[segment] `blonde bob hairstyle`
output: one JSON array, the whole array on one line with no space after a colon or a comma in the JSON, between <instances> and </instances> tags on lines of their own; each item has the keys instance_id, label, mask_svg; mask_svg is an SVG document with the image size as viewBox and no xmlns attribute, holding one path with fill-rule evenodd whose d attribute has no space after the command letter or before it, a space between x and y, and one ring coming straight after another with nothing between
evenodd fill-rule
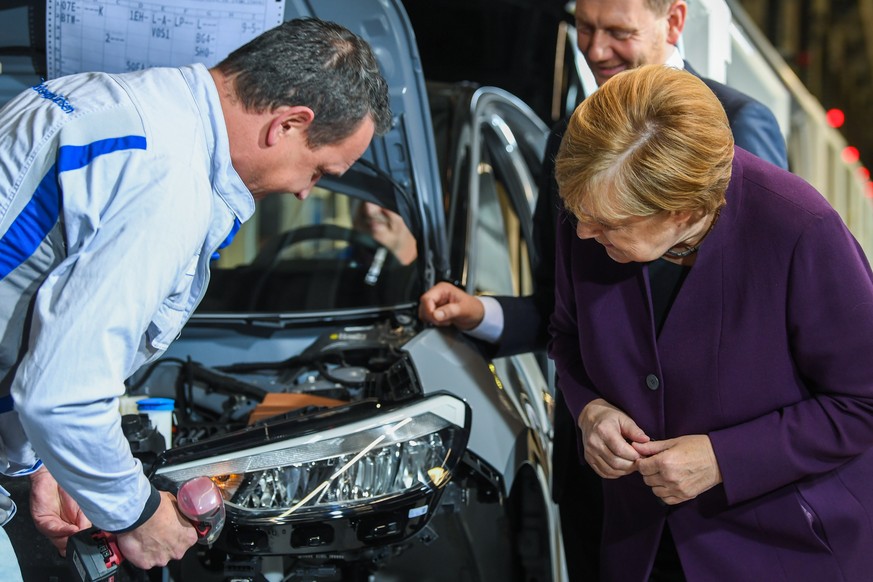
<instances>
[{"instance_id":1,"label":"blonde bob hairstyle","mask_svg":"<svg viewBox=\"0 0 873 582\"><path fill-rule=\"evenodd\" d=\"M646 217L662 212L701 211L706 215L724 206L724 194L730 179L734 148L733 138L725 112L719 100L701 80L688 72L660 65L646 65L617 74L581 103L572 115L556 158L555 175L560 194L568 211L581 220L596 220L608 223L617 223L632 217Z\"/></svg>"}]
</instances>

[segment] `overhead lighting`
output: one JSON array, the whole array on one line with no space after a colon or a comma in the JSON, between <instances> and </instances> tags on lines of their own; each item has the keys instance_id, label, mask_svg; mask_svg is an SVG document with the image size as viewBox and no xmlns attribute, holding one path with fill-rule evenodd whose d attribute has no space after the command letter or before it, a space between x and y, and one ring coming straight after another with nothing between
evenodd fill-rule
<instances>
[{"instance_id":1,"label":"overhead lighting","mask_svg":"<svg viewBox=\"0 0 873 582\"><path fill-rule=\"evenodd\" d=\"M826 113L826 119L829 125L835 128L840 128L844 124L845 120L845 116L844 112L840 109L836 108L831 108Z\"/></svg>"},{"instance_id":2,"label":"overhead lighting","mask_svg":"<svg viewBox=\"0 0 873 582\"><path fill-rule=\"evenodd\" d=\"M856 147L852 146L846 146L842 151L841 155L844 162L848 164L853 164L859 161L860 157L859 151Z\"/></svg>"}]
</instances>

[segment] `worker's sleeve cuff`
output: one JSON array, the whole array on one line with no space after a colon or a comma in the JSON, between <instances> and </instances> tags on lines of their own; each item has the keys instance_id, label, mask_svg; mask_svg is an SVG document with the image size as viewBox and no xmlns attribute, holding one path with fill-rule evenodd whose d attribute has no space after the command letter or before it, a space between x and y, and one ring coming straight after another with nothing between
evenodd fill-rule
<instances>
[{"instance_id":1,"label":"worker's sleeve cuff","mask_svg":"<svg viewBox=\"0 0 873 582\"><path fill-rule=\"evenodd\" d=\"M131 531L139 527L151 518L157 510L161 502L161 493L152 485L149 497L142 512L137 520L132 524L124 529L111 531L110 533L119 534Z\"/></svg>"},{"instance_id":2,"label":"worker's sleeve cuff","mask_svg":"<svg viewBox=\"0 0 873 582\"><path fill-rule=\"evenodd\" d=\"M29 467L24 468L13 472L2 473L9 477L17 477L28 476L38 471L43 465L42 460L37 460L34 464Z\"/></svg>"}]
</instances>

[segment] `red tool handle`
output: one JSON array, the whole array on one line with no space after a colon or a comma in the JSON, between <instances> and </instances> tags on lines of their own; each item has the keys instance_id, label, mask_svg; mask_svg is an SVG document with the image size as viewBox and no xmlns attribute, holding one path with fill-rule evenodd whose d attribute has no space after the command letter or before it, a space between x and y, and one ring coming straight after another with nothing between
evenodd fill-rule
<instances>
[{"instance_id":1,"label":"red tool handle","mask_svg":"<svg viewBox=\"0 0 873 582\"><path fill-rule=\"evenodd\" d=\"M94 528L72 535L67 542L67 557L73 571L82 582L113 582L116 578L116 573L124 558L119 550L115 535ZM219 489L209 477L198 477L183 483L178 492L177 499L180 512L190 520L196 529L201 544L212 544L218 537L224 524L226 515L223 498Z\"/></svg>"},{"instance_id":2,"label":"red tool handle","mask_svg":"<svg viewBox=\"0 0 873 582\"><path fill-rule=\"evenodd\" d=\"M212 480L204 476L186 481L180 488L176 496L180 512L192 522L196 529L200 538L199 543L208 545L213 543L218 537L225 522L226 514L223 497L219 488Z\"/></svg>"}]
</instances>

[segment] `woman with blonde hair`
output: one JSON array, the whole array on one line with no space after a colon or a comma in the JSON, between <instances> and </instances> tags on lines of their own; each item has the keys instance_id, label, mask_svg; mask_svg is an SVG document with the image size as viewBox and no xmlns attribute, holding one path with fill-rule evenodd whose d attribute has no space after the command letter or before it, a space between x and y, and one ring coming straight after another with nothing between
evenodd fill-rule
<instances>
[{"instance_id":1,"label":"woman with blonde hair","mask_svg":"<svg viewBox=\"0 0 873 582\"><path fill-rule=\"evenodd\" d=\"M699 79L684 71L651 65L617 74L580 105L571 119L556 160L556 177L566 212L558 227L555 312L552 318L550 356L555 360L566 402L582 433L581 455L604 480L603 580L864 580L873 569L873 450L873 275L865 255L836 212L818 192L800 178L735 147L725 113L716 97Z\"/></svg>"}]
</instances>

